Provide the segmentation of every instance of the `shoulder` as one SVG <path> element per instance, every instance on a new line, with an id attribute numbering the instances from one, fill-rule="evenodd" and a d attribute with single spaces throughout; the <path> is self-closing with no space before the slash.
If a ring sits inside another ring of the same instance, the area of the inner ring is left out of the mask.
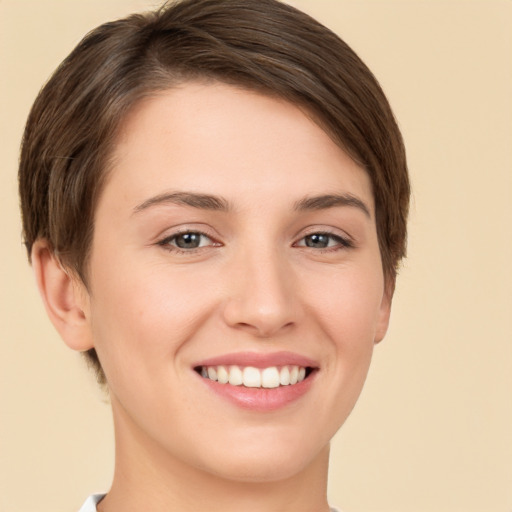
<path id="1" fill-rule="evenodd" d="M 101 500 L 105 495 L 103 494 L 95 494 L 90 496 L 89 496 L 80 509 L 79 512 L 96 512 L 96 506 Z"/>

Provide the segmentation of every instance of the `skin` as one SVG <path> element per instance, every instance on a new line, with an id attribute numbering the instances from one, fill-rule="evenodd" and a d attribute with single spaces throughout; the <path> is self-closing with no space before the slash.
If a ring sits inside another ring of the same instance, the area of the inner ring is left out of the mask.
<path id="1" fill-rule="evenodd" d="M 215 511 L 327 511 L 326 490 L 329 441 L 348 416 L 358 398 L 369 367 L 374 344 L 382 339 L 388 326 L 391 296 L 386 292 L 376 232 L 373 195 L 369 178 L 300 108 L 281 100 L 221 84 L 189 83 L 144 100 L 135 107 L 124 122 L 114 154 L 114 164 L 98 204 L 87 289 L 57 262 L 43 239 L 33 249 L 34 268 L 49 315 L 67 344 L 77 351 L 95 347 L 107 376 L 113 411 L 116 440 L 116 466 L 112 490 L 99 506 L 102 512 L 146 510 Z M 287 406 L 265 412 L 243 409 L 212 392 L 192 368 L 198 361 L 237 352 L 273 353 L 286 350 L 312 359 L 319 365 L 307 394 Z M 226 211 L 161 200 L 163 194 L 178 193 L 219 195 L 230 207 Z M 297 203 L 307 198 L 334 194 L 357 199 L 360 203 L 297 209 Z M 176 232 L 204 232 L 197 249 L 177 249 Z M 327 233 L 328 248 L 310 247 L 312 233 Z"/>

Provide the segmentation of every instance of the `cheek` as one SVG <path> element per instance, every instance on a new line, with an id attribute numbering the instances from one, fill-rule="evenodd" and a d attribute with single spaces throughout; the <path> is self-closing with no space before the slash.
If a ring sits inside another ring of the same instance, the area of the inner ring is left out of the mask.
<path id="1" fill-rule="evenodd" d="M 335 341 L 340 350 L 355 350 L 367 344 L 373 345 L 376 330 L 379 319 L 384 287 L 382 275 L 378 267 L 367 266 L 361 269 L 345 270 L 333 275 L 326 276 L 323 287 L 317 286 L 314 292 L 310 292 L 310 300 L 317 314 L 322 320 L 322 324 L 329 333 L 329 337 Z"/>
<path id="2" fill-rule="evenodd" d="M 325 361 L 326 367 L 333 376 L 333 384 L 339 391 L 335 407 L 339 409 L 341 417 L 345 418 L 353 407 L 363 387 L 371 362 L 379 319 L 384 286 L 379 264 L 367 265 L 360 269 L 345 269 L 335 278 L 324 282 L 327 293 L 316 293 L 311 297 L 319 322 L 331 345 L 331 354 Z"/>
<path id="3" fill-rule="evenodd" d="M 120 260 L 110 264 L 106 262 L 95 267 L 99 269 L 95 279 L 96 286 L 91 304 L 91 321 L 96 348 L 107 376 L 117 374 L 120 368 L 130 367 L 131 372 L 154 374 L 161 365 L 162 360 L 172 357 L 179 363 L 180 349 L 199 327 L 208 315 L 214 302 L 211 290 L 199 274 L 187 272 L 171 272 L 162 264 L 134 265 L 133 261 L 127 266 Z"/>

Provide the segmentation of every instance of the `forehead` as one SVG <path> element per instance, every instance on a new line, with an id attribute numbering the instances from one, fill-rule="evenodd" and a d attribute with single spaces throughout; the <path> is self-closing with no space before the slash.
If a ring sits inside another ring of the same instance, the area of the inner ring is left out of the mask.
<path id="1" fill-rule="evenodd" d="M 364 197 L 373 206 L 370 180 L 365 171 L 351 159 L 305 111 L 292 103 L 270 96 L 219 83 L 186 83 L 175 88 L 157 93 L 138 102 L 123 121 L 114 149 L 110 176 L 107 184 L 115 182 L 115 188 L 128 196 L 144 197 L 163 192 L 170 188 L 232 196 L 281 193 L 285 192 L 291 197 L 296 189 L 303 194 L 306 189 L 313 195 L 340 188 Z"/>

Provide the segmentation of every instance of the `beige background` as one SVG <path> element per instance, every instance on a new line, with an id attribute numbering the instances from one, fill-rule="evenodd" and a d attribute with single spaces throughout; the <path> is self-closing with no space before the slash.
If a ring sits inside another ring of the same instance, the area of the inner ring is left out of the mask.
<path id="1" fill-rule="evenodd" d="M 377 348 L 369 380 L 357 408 L 333 443 L 330 492 L 331 501 L 351 512 L 512 512 L 512 199 L 512 3 L 508 1 L 303 0 L 294 2 L 339 33 L 362 57 L 379 78 L 394 107 L 407 143 L 414 193 L 408 258 L 399 280 L 391 328 L 386 340 Z M 89 492 L 107 490 L 112 471 L 112 438 L 109 409 L 80 358 L 62 345 L 41 307 L 21 245 L 15 180 L 18 146 L 26 115 L 39 87 L 85 32 L 105 20 L 158 4 L 147 0 L 0 0 L 0 230 L 1 234 L 0 297 L 0 512 L 75 511 Z"/>

